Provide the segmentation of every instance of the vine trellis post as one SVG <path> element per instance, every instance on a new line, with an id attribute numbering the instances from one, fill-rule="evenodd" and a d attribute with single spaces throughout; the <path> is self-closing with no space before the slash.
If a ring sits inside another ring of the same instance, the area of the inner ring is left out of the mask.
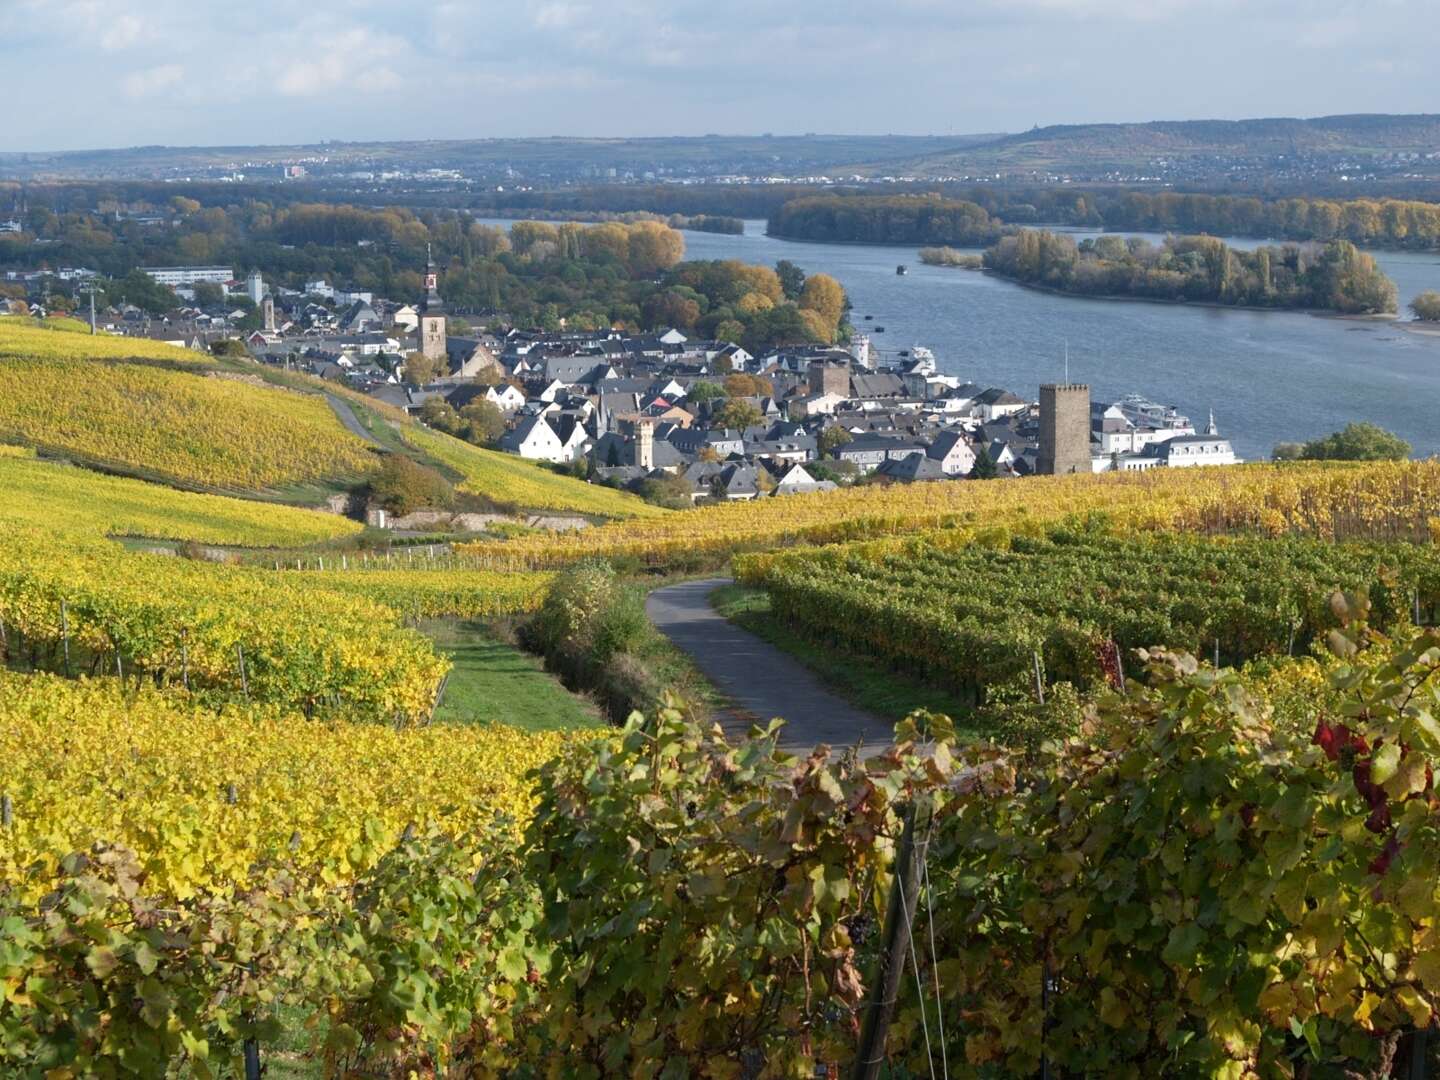
<path id="1" fill-rule="evenodd" d="M 860 1040 L 850 1080 L 878 1080 L 885 1061 L 886 1038 L 893 1016 L 910 940 L 907 928 L 913 925 L 919 895 L 921 868 L 924 862 L 931 806 L 929 798 L 915 798 L 904 810 L 904 827 L 895 864 L 885 923 L 885 939 L 871 984 L 871 994 L 865 1005 Z"/>

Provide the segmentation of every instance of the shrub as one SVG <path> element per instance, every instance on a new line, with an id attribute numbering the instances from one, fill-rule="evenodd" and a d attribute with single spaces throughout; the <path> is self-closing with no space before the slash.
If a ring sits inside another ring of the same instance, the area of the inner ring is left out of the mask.
<path id="1" fill-rule="evenodd" d="M 399 517 L 421 509 L 446 509 L 454 504 L 454 491 L 450 484 L 441 474 L 402 455 L 388 455 L 379 471 L 369 484 L 370 496 L 388 511 Z"/>

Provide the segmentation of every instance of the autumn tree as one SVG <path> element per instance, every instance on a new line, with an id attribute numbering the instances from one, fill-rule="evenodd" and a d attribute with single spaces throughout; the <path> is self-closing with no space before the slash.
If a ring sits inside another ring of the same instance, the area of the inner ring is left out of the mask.
<path id="1" fill-rule="evenodd" d="M 609 256 L 621 262 L 628 260 L 630 247 L 630 234 L 626 227 L 617 223 L 610 222 L 587 228 L 582 235 L 582 250 L 587 257 L 598 258 Z"/>
<path id="2" fill-rule="evenodd" d="M 822 457 L 827 457 L 840 447 L 849 443 L 854 439 L 851 432 L 842 426 L 836 424 L 824 428 L 817 438 L 817 450 Z"/>
<path id="3" fill-rule="evenodd" d="M 674 327 L 683 330 L 689 330 L 694 326 L 700 315 L 700 308 L 696 301 L 672 291 L 668 291 L 651 296 L 642 306 L 642 311 L 646 324 L 652 328 Z"/>
<path id="4" fill-rule="evenodd" d="M 684 240 L 681 233 L 661 223 L 652 221 L 642 221 L 629 226 L 628 262 L 632 274 L 637 277 L 647 277 L 676 265 L 684 255 Z"/>
<path id="5" fill-rule="evenodd" d="M 434 381 L 441 373 L 441 365 L 439 360 L 428 357 L 420 351 L 407 353 L 405 359 L 403 377 L 406 383 L 413 386 L 424 386 Z"/>
<path id="6" fill-rule="evenodd" d="M 483 398 L 476 398 L 459 410 L 459 417 L 464 426 L 462 437 L 473 444 L 482 445 L 493 443 L 503 435 L 506 428 L 505 417 L 496 404 Z"/>
<path id="7" fill-rule="evenodd" d="M 731 397 L 760 396 L 772 396 L 774 391 L 773 383 L 768 379 L 762 376 L 739 373 L 727 375 L 723 382 L 724 393 Z"/>
<path id="8" fill-rule="evenodd" d="M 1414 297 L 1409 306 L 1411 311 L 1417 320 L 1426 321 L 1440 321 L 1440 291 L 1432 290 L 1425 290 Z"/>
<path id="9" fill-rule="evenodd" d="M 763 417 L 759 409 L 753 402 L 740 398 L 731 398 L 725 402 L 715 414 L 715 422 L 722 427 L 742 431 L 761 424 Z"/>
<path id="10" fill-rule="evenodd" d="M 510 243 L 517 254 L 537 257 L 534 249 L 540 244 L 553 245 L 544 251 L 552 252 L 558 248 L 559 232 L 555 225 L 546 222 L 530 221 L 518 221 L 510 227 Z"/>
<path id="11" fill-rule="evenodd" d="M 1409 443 L 1390 432 L 1370 422 L 1355 422 L 1346 426 L 1343 430 L 1305 444 L 1300 456 L 1306 460 L 1336 460 L 1359 461 L 1402 460 L 1408 457 L 1412 448 Z"/>
<path id="12" fill-rule="evenodd" d="M 735 319 L 726 319 L 716 324 L 713 334 L 715 339 L 722 342 L 738 342 L 745 332 L 745 324 Z"/>
<path id="13" fill-rule="evenodd" d="M 807 278 L 798 304 L 802 310 L 817 311 L 826 321 L 832 334 L 838 326 L 845 309 L 845 292 L 837 280 L 826 274 L 813 274 Z"/>
<path id="14" fill-rule="evenodd" d="M 801 320 L 809 330 L 815 340 L 827 344 L 833 343 L 835 329 L 821 312 L 811 309 L 801 308 L 798 313 Z"/>
<path id="15" fill-rule="evenodd" d="M 399 454 L 389 454 L 369 484 L 370 496 L 391 513 L 402 516 L 420 509 L 445 509 L 452 505 L 454 500 L 453 488 L 440 473 Z"/>

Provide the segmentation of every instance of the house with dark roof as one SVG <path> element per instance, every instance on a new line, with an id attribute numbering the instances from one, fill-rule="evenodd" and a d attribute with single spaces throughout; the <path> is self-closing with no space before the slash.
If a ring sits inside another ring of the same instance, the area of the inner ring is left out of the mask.
<path id="1" fill-rule="evenodd" d="M 918 451 L 898 459 L 892 458 L 881 463 L 874 469 L 874 475 L 905 482 L 942 480 L 950 478 L 942 471 L 939 462 Z"/>
<path id="2" fill-rule="evenodd" d="M 889 459 L 898 460 L 915 453 L 925 454 L 927 447 L 913 440 L 872 434 L 858 434 L 849 442 L 836 448 L 831 455 L 838 461 L 851 464 L 861 471 L 870 472 Z"/>
<path id="3" fill-rule="evenodd" d="M 931 442 L 926 455 L 936 463 L 945 476 L 964 476 L 969 474 L 975 464 L 975 453 L 965 432 L 948 429 L 938 433 Z"/>

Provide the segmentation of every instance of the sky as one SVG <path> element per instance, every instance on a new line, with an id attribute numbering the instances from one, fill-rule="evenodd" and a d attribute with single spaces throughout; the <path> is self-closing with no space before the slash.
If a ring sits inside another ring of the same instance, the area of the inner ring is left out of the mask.
<path id="1" fill-rule="evenodd" d="M 1440 24 L 1431 0 L 728 0 L 0 0 L 0 63 L 7 107 L 0 152 L 148 145 L 223 145 L 551 135 L 618 136 L 777 132 L 956 134 L 1023 130 L 1052 123 L 1440 111 Z"/>

